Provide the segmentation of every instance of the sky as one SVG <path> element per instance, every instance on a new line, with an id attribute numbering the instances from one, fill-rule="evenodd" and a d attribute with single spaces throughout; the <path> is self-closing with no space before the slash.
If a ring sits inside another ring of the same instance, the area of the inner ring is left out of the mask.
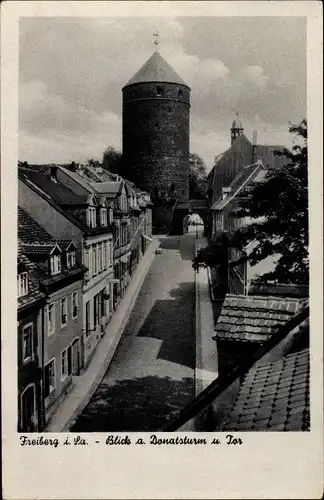
<path id="1" fill-rule="evenodd" d="M 230 127 L 237 111 L 247 137 L 252 140 L 253 129 L 257 130 L 258 144 L 283 144 L 291 148 L 293 137 L 289 132 L 289 122 L 298 123 L 306 116 L 306 17 L 228 17 L 90 18 L 46 17 L 40 18 L 21 18 L 19 28 L 19 159 L 31 163 L 47 163 L 84 162 L 90 158 L 101 160 L 104 150 L 110 145 L 121 151 L 122 137 L 122 88 L 151 55 L 155 48 L 153 33 L 160 32 L 159 52 L 191 88 L 190 139 L 190 151 L 199 155 L 204 161 L 208 171 L 212 168 L 214 157 L 230 146 Z"/>

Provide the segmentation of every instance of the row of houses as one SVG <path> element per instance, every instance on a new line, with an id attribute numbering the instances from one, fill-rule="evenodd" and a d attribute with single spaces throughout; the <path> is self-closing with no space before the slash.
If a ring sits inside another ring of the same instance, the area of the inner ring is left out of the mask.
<path id="1" fill-rule="evenodd" d="M 137 189 L 135 185 L 120 177 L 105 171 L 100 166 L 78 165 L 71 169 L 60 165 L 37 166 L 18 166 L 18 260 L 17 264 L 18 302 L 18 430 L 26 432 L 43 430 L 64 397 L 73 386 L 73 379 L 86 369 L 103 336 L 111 334 L 109 327 L 111 318 L 123 297 L 134 272 L 152 239 L 152 204 L 148 194 Z"/>

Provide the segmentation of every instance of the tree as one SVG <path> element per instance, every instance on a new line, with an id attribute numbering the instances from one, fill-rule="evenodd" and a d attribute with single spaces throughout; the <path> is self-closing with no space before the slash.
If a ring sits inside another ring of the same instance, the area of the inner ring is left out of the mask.
<path id="1" fill-rule="evenodd" d="M 277 256 L 278 258 L 273 271 L 264 274 L 258 279 L 278 283 L 289 283 L 308 284 L 309 274 L 308 241 L 308 205 L 307 122 L 304 118 L 299 125 L 290 125 L 289 131 L 295 134 L 298 141 L 291 150 L 276 153 L 286 157 L 287 163 L 279 169 L 271 168 L 267 171 L 264 181 L 252 183 L 249 189 L 244 191 L 239 199 L 238 206 L 232 213 L 239 219 L 248 217 L 251 222 L 238 228 L 227 235 L 227 240 L 224 244 L 227 248 L 234 247 L 242 251 L 242 256 L 230 264 L 235 266 L 245 261 L 249 262 L 252 266 L 270 256 Z M 216 265 L 220 264 L 219 258 L 210 245 L 208 262 Z M 202 254 L 199 259 L 193 262 L 194 266 L 198 266 L 207 262 Z M 245 251 L 248 244 L 253 242 L 249 249 Z"/>
<path id="2" fill-rule="evenodd" d="M 194 199 L 204 199 L 206 196 L 206 182 L 207 178 L 206 167 L 203 161 L 197 154 L 191 153 L 189 156 L 189 198 Z"/>
<path id="3" fill-rule="evenodd" d="M 123 176 L 123 158 L 122 153 L 111 146 L 108 146 L 104 152 L 103 157 L 103 168 L 108 171 L 119 175 Z"/>
<path id="4" fill-rule="evenodd" d="M 101 166 L 101 163 L 97 160 L 91 159 L 89 159 L 88 158 L 87 163 L 89 166 L 97 167 Z"/>

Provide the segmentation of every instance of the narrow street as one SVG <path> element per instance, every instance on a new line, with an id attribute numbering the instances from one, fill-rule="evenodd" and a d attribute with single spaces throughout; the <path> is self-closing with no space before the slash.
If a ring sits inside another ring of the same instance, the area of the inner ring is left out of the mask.
<path id="1" fill-rule="evenodd" d="M 159 431 L 171 420 L 194 398 L 195 334 L 195 307 L 194 272 L 191 266 L 195 244 L 195 234 L 187 234 L 182 236 L 161 237 L 162 254 L 156 256 L 144 281 L 122 338 L 111 363 L 104 377 L 89 403 L 71 430 L 73 432 L 136 431 Z"/>

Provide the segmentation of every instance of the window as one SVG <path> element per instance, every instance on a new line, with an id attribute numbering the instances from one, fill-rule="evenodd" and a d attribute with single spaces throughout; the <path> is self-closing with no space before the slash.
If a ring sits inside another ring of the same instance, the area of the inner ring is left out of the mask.
<path id="1" fill-rule="evenodd" d="M 48 304 L 47 310 L 47 314 L 48 334 L 49 335 L 53 334 L 55 329 L 55 303 L 50 303 L 52 304 Z"/>
<path id="2" fill-rule="evenodd" d="M 61 272 L 61 255 L 57 254 L 53 255 L 52 255 L 50 259 L 51 271 L 52 276 Z"/>
<path id="3" fill-rule="evenodd" d="M 183 91 L 180 89 L 178 92 L 178 96 L 181 97 L 183 97 Z"/>
<path id="4" fill-rule="evenodd" d="M 90 332 L 90 301 L 88 301 L 86 302 L 85 315 L 85 320 L 86 336 L 89 336 Z"/>
<path id="5" fill-rule="evenodd" d="M 49 396 L 55 389 L 55 358 L 49 362 L 45 367 L 44 392 L 45 398 Z"/>
<path id="6" fill-rule="evenodd" d="M 111 207 L 109 210 L 109 224 L 111 225 L 113 221 L 113 210 Z"/>
<path id="7" fill-rule="evenodd" d="M 94 301 L 94 325 L 95 327 L 99 325 L 100 320 L 104 315 L 105 317 L 105 307 L 104 294 L 104 290 L 103 290 L 96 295 L 95 294 Z"/>
<path id="8" fill-rule="evenodd" d="M 78 313 L 78 292 L 73 292 L 72 297 L 72 318 L 75 319 L 77 317 Z"/>
<path id="9" fill-rule="evenodd" d="M 67 299 L 65 298 L 64 297 L 61 301 L 61 325 L 64 326 L 67 324 Z"/>
<path id="10" fill-rule="evenodd" d="M 157 96 L 161 97 L 162 95 L 163 97 L 163 91 L 162 87 L 158 86 L 157 85 L 156 90 Z"/>
<path id="11" fill-rule="evenodd" d="M 34 324 L 30 323 L 23 328 L 23 360 L 24 362 L 32 360 L 33 356 L 33 325 Z"/>
<path id="12" fill-rule="evenodd" d="M 98 272 L 100 273 L 102 270 L 102 248 L 100 243 L 98 246 Z"/>
<path id="13" fill-rule="evenodd" d="M 19 274 L 18 275 L 17 283 L 18 287 L 18 297 L 21 297 L 27 294 L 28 292 L 28 274 L 27 272 L 23 272 Z"/>
<path id="14" fill-rule="evenodd" d="M 84 263 L 87 268 L 87 270 L 85 274 L 85 279 L 88 280 L 89 280 L 91 276 L 90 267 L 89 252 L 86 248 L 84 255 Z"/>
<path id="15" fill-rule="evenodd" d="M 95 207 L 89 207 L 88 210 L 87 215 L 88 213 L 88 226 L 91 228 L 95 228 L 96 226 L 96 211 Z"/>
<path id="16" fill-rule="evenodd" d="M 69 347 L 62 351 L 61 354 L 61 379 L 62 381 L 66 379 L 66 377 L 70 376 L 72 371 L 71 346 L 69 346 Z"/>
<path id="17" fill-rule="evenodd" d="M 67 252 L 67 268 L 71 268 L 75 266 L 76 262 L 75 250 L 70 250 L 72 251 Z"/>
<path id="18" fill-rule="evenodd" d="M 94 277 L 97 273 L 97 260 L 96 249 L 97 248 L 93 247 L 92 252 L 92 271 Z"/>
<path id="19" fill-rule="evenodd" d="M 107 226 L 107 210 L 106 208 L 102 208 L 101 211 L 101 225 L 103 226 Z"/>

